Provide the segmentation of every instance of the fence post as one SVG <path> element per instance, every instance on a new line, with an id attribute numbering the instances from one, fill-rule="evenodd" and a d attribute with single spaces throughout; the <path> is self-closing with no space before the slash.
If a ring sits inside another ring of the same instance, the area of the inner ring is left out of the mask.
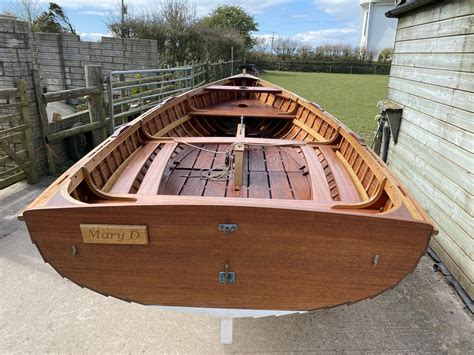
<path id="1" fill-rule="evenodd" d="M 103 93 L 102 72 L 101 66 L 91 65 L 86 65 L 85 67 L 86 87 L 97 87 L 101 89 L 101 92 L 99 94 L 89 95 L 86 98 L 89 104 L 90 122 L 99 122 L 103 124 L 97 129 L 92 131 L 93 146 L 96 146 L 100 143 L 107 138 L 107 132 L 105 116 Z"/>
<path id="2" fill-rule="evenodd" d="M 54 175 L 56 172 L 55 155 L 53 151 L 48 142 L 49 133 L 50 133 L 48 117 L 46 109 L 46 103 L 43 96 L 43 88 L 42 81 L 40 75 L 40 71 L 37 69 L 33 69 L 33 78 L 34 88 L 41 125 L 43 138 L 45 142 L 46 154 L 49 174 Z"/>
<path id="3" fill-rule="evenodd" d="M 39 178 L 37 167 L 35 149 L 33 140 L 33 136 L 31 124 L 31 119 L 28 104 L 26 89 L 26 84 L 24 80 L 19 80 L 17 83 L 18 94 L 21 104 L 21 115 L 22 123 L 26 125 L 24 132 L 24 138 L 23 144 L 31 163 L 30 168 L 30 172 L 28 175 L 28 179 L 30 183 L 34 183 L 38 182 Z"/>

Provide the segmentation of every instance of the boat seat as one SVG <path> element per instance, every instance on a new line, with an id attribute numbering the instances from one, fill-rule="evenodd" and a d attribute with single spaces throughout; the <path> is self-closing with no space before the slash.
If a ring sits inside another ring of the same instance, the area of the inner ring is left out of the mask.
<path id="1" fill-rule="evenodd" d="M 142 146 L 133 159 L 126 167 L 108 193 L 115 194 L 127 194 L 129 193 L 136 178 L 143 166 L 150 156 L 156 149 L 161 143 L 151 141 Z"/>
<path id="2" fill-rule="evenodd" d="M 230 117 L 239 117 L 243 115 L 245 117 L 253 117 L 274 119 L 293 120 L 295 117 L 294 112 L 286 112 L 272 106 L 264 104 L 257 100 L 239 99 L 225 102 L 215 105 L 206 107 L 205 109 L 196 109 L 192 107 L 192 110 L 186 114 L 193 116 L 207 116 Z"/>
<path id="3" fill-rule="evenodd" d="M 207 91 L 222 91 L 233 92 L 254 93 L 268 93 L 281 94 L 283 90 L 273 87 L 251 86 L 237 86 L 217 85 L 213 85 L 203 88 Z"/>
<path id="4" fill-rule="evenodd" d="M 326 175 L 318 157 L 315 152 L 314 147 L 310 146 L 302 146 L 301 149 L 304 155 L 309 173 L 311 182 L 312 199 L 317 201 L 329 203 L 333 201 L 327 180 Z"/>
<path id="5" fill-rule="evenodd" d="M 349 173 L 340 161 L 332 147 L 330 146 L 319 145 L 318 147 L 324 156 L 334 176 L 341 200 L 341 201 L 349 203 L 357 203 L 362 201 L 351 177 Z"/>

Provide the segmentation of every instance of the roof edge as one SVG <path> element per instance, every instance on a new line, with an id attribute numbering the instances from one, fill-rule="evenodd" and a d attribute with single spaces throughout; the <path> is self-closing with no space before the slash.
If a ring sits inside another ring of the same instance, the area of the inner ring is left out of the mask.
<path id="1" fill-rule="evenodd" d="M 428 4 L 433 3 L 437 3 L 442 1 L 444 0 L 407 0 L 407 1 L 397 6 L 393 9 L 386 12 L 385 15 L 388 18 L 398 18 L 411 11 Z"/>

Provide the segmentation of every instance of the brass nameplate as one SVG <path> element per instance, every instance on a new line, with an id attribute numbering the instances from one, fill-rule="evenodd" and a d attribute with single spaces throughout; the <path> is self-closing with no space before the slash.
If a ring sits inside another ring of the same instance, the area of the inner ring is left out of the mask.
<path id="1" fill-rule="evenodd" d="M 148 239 L 147 226 L 139 225 L 120 225 L 98 224 L 80 224 L 83 241 L 85 243 L 114 244 L 148 244 Z"/>

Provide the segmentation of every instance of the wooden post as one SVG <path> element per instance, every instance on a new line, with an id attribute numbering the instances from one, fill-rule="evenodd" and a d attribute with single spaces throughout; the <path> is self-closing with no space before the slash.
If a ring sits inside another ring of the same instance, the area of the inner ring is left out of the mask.
<path id="1" fill-rule="evenodd" d="M 27 152 L 28 157 L 31 162 L 29 169 L 28 180 L 31 183 L 36 183 L 39 179 L 37 167 L 36 157 L 32 131 L 30 114 L 29 110 L 26 89 L 26 84 L 24 80 L 20 80 L 17 82 L 18 94 L 21 104 L 21 108 L 20 108 L 22 123 L 26 125 L 26 127 L 24 130 L 24 139 L 22 143 L 24 147 Z"/>
<path id="2" fill-rule="evenodd" d="M 101 89 L 100 93 L 86 96 L 89 104 L 90 120 L 91 123 L 100 122 L 101 124 L 100 128 L 92 131 L 92 135 L 93 145 L 96 146 L 107 138 L 107 132 L 104 105 L 102 74 L 102 67 L 94 65 L 86 65 L 85 67 L 86 87 L 96 87 Z"/>
<path id="3" fill-rule="evenodd" d="M 234 150 L 234 186 L 235 190 L 240 190 L 240 188 L 245 182 L 245 156 L 244 158 L 245 150 L 245 145 L 238 140 L 243 140 L 245 137 L 245 126 L 243 123 L 239 123 L 237 129 L 236 137 L 238 144 L 235 145 Z"/>
<path id="4" fill-rule="evenodd" d="M 50 132 L 49 125 L 48 117 L 46 109 L 46 102 L 43 95 L 43 86 L 42 81 L 40 75 L 40 71 L 37 69 L 33 69 L 33 76 L 34 88 L 40 120 L 41 125 L 42 129 L 43 139 L 45 140 L 46 154 L 48 166 L 48 172 L 53 175 L 56 173 L 55 155 L 48 141 L 48 137 Z"/>

